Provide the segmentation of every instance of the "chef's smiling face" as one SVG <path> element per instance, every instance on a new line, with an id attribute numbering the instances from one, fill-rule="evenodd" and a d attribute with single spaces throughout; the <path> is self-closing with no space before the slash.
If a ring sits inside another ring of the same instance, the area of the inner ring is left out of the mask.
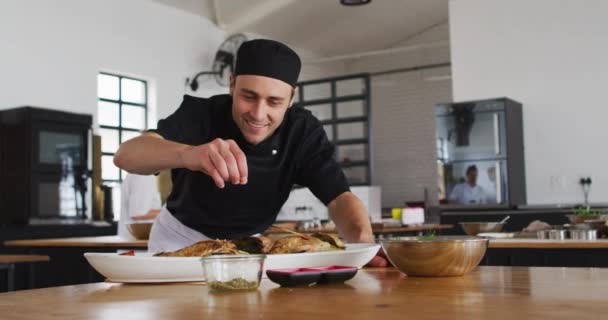
<path id="1" fill-rule="evenodd" d="M 272 78 L 253 75 L 240 75 L 235 78 L 232 77 L 230 83 L 230 94 L 233 98 L 232 117 L 246 140 L 253 145 L 257 145 L 272 135 L 280 125 L 284 117 L 287 110 L 291 105 L 294 96 L 295 90 L 292 86 L 282 81 Z"/>

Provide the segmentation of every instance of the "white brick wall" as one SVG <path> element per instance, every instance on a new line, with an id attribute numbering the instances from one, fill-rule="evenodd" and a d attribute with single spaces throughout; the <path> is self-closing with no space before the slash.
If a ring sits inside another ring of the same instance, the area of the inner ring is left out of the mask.
<path id="1" fill-rule="evenodd" d="M 403 73 L 374 77 L 372 83 L 372 117 L 373 134 L 372 138 L 374 169 L 373 184 L 382 186 L 383 207 L 395 207 L 404 205 L 404 201 L 424 200 L 424 189 L 427 187 L 431 201 L 436 202 L 436 173 L 435 154 L 434 105 L 439 102 L 451 100 L 451 81 L 425 81 L 426 74 L 443 72 L 448 73 L 448 67 L 431 71 L 422 71 Z"/>

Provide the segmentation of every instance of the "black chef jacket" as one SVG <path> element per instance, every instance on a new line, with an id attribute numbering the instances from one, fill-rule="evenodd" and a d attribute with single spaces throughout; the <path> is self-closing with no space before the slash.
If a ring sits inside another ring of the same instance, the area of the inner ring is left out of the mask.
<path id="1" fill-rule="evenodd" d="M 255 146 L 245 140 L 231 116 L 232 100 L 231 95 L 217 95 L 206 99 L 185 95 L 182 103 L 177 111 L 165 119 L 159 120 L 157 129 L 149 131 L 159 133 L 164 139 L 190 145 L 201 145 L 218 138 L 235 140 L 246 156 L 248 167 L 248 183 L 244 185 L 234 185 L 228 182 L 223 189 L 217 187 L 211 177 L 203 173 L 181 168 L 172 170 L 173 189 L 167 200 L 167 209 L 183 224 L 212 238 L 234 239 L 264 232 L 275 220 L 280 209 L 287 199 L 294 183 L 307 187 L 326 205 L 349 188 L 343 173 L 333 157 L 335 147 L 329 142 L 322 125 L 308 110 L 294 105 L 287 110 L 283 121 L 271 137 Z"/>

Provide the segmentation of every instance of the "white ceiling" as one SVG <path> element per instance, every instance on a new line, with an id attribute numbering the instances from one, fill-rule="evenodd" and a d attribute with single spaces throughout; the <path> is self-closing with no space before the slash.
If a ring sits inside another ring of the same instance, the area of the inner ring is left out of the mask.
<path id="1" fill-rule="evenodd" d="M 170 6 L 209 18 L 229 34 L 240 32 L 254 33 L 266 37 L 282 41 L 320 57 L 324 57 L 365 52 L 396 47 L 413 37 L 439 24 L 447 22 L 448 16 L 448 0 L 374 0 L 369 4 L 363 6 L 347 7 L 340 4 L 337 0 L 153 0 Z"/>

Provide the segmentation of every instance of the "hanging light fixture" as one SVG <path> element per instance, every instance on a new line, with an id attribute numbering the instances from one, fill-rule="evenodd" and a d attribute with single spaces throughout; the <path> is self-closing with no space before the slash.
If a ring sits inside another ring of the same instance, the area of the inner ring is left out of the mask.
<path id="1" fill-rule="evenodd" d="M 349 6 L 354 6 L 363 5 L 367 4 L 371 2 L 371 0 L 340 0 L 340 2 L 342 5 Z"/>

